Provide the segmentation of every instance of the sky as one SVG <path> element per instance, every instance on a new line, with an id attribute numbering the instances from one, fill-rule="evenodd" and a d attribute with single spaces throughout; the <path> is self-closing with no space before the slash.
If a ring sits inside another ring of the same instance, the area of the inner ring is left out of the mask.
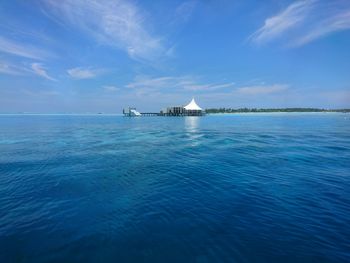
<path id="1" fill-rule="evenodd" d="M 298 1 L 276 0 L 191 0 L 187 1 L 125 0 L 32 0 L 2 0 L 0 4 L 0 113 L 17 113 L 21 112 L 42 113 L 120 113 L 124 107 L 132 106 L 141 111 L 158 111 L 166 106 L 185 105 L 194 97 L 201 108 L 224 107 L 238 108 L 243 107 L 270 108 L 287 107 L 350 108 L 350 0 L 308 0 Z"/>

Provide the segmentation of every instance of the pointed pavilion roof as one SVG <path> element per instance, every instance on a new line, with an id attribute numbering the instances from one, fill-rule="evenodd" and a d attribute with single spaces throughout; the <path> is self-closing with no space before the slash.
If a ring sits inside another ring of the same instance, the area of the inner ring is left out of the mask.
<path id="1" fill-rule="evenodd" d="M 193 97 L 191 101 L 188 105 L 187 104 L 184 108 L 187 110 L 201 110 L 203 109 L 199 107 L 195 101 Z"/>

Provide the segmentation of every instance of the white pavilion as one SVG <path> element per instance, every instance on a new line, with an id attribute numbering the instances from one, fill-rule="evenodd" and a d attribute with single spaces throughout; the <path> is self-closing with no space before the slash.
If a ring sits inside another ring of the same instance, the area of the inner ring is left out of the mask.
<path id="1" fill-rule="evenodd" d="M 194 98 L 192 98 L 191 102 L 185 106 L 181 106 L 169 107 L 165 110 L 167 111 L 162 111 L 161 114 L 169 116 L 201 116 L 205 114 L 205 112 L 196 102 Z"/>
<path id="2" fill-rule="evenodd" d="M 192 98 L 191 102 L 187 105 L 184 108 L 185 111 L 187 116 L 199 116 L 203 115 L 204 111 L 203 110 L 196 102 L 194 98 Z"/>

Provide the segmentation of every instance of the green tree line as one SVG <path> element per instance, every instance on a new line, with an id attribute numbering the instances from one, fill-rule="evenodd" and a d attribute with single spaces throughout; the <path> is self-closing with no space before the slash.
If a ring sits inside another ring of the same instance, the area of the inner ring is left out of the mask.
<path id="1" fill-rule="evenodd" d="M 236 109 L 232 108 L 210 108 L 205 110 L 207 114 L 208 113 L 256 113 L 283 112 L 344 112 L 349 113 L 350 109 L 330 109 L 310 108 L 240 108 Z"/>

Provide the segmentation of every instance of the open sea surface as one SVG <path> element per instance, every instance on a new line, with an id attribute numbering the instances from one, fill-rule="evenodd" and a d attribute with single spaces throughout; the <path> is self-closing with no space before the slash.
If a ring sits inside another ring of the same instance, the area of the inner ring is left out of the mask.
<path id="1" fill-rule="evenodd" d="M 113 115 L 0 115 L 0 262 L 199 262 L 350 262 L 350 114 L 333 113 L 285 114 L 254 114 L 210 115 L 203 117 L 156 117 L 130 118 Z"/>

